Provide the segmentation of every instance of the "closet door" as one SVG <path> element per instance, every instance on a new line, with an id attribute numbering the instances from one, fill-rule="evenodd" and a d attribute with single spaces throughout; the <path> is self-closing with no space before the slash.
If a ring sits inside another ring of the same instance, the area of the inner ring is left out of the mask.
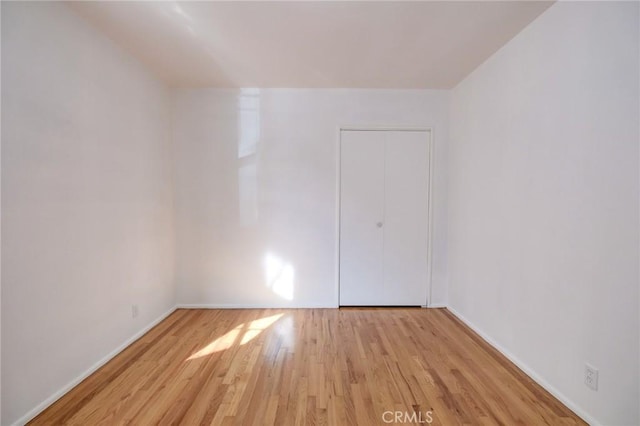
<path id="1" fill-rule="evenodd" d="M 429 157 L 429 133 L 424 131 L 387 131 L 385 147 L 384 211 L 383 244 L 383 270 L 386 305 L 426 305 L 428 288 L 428 239 Z"/>
<path id="2" fill-rule="evenodd" d="M 342 131 L 340 147 L 340 183 L 340 305 L 388 305 L 422 306 L 427 304 L 429 278 L 428 261 L 429 221 L 430 133 L 426 131 Z"/>
<path id="3" fill-rule="evenodd" d="M 387 305 L 383 270 L 384 192 L 385 131 L 342 131 L 340 146 L 340 263 L 339 267 L 340 295 L 340 305 Z"/>

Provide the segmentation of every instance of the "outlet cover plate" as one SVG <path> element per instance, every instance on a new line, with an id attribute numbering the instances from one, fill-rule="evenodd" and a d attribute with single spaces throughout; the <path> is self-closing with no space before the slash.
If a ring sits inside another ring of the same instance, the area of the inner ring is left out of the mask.
<path id="1" fill-rule="evenodd" d="M 584 381 L 585 385 L 595 391 L 597 391 L 598 387 L 598 376 L 599 372 L 596 368 L 588 364 L 585 364 L 584 377 Z"/>

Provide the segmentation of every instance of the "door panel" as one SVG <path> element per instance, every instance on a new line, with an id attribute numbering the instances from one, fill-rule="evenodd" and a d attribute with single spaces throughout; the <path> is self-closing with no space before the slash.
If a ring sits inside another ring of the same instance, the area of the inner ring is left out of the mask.
<path id="1" fill-rule="evenodd" d="M 378 305 L 385 304 L 383 273 L 383 229 L 376 225 L 383 220 L 384 208 L 384 132 L 372 131 L 341 131 L 340 239 L 340 305 Z"/>
<path id="2" fill-rule="evenodd" d="M 384 277 L 385 301 L 387 305 L 426 305 L 428 286 L 428 224 L 429 164 L 428 133 L 423 131 L 384 131 L 386 137 L 385 150 L 385 176 L 384 183 L 385 203 L 383 273 Z"/>

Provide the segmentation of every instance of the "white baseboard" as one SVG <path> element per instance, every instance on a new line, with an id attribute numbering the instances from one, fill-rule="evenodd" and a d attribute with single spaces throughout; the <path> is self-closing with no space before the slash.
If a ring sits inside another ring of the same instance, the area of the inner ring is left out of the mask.
<path id="1" fill-rule="evenodd" d="M 87 370 L 67 384 L 19 419 L 12 426 L 20 426 L 24 425 L 35 417 L 59 399 L 77 385 L 104 365 L 134 342 L 175 311 L 176 307 L 173 307 L 153 321 L 141 330 L 136 333 L 115 349 L 93 365 Z"/>
<path id="2" fill-rule="evenodd" d="M 292 306 L 290 305 L 243 304 L 178 304 L 175 309 L 336 309 L 340 307 L 336 305 L 327 305 L 323 304 L 313 305 L 308 304 Z M 425 308 L 447 308 L 446 304 L 437 303 L 428 306 Z"/>
<path id="3" fill-rule="evenodd" d="M 339 308 L 337 306 L 321 304 L 315 305 L 298 305 L 294 306 L 288 305 L 276 305 L 272 304 L 268 305 L 264 304 L 178 304 L 175 309 L 318 309 Z"/>
<path id="4" fill-rule="evenodd" d="M 584 410 L 550 384 L 531 368 L 509 351 L 503 347 L 487 334 L 460 313 L 450 306 L 445 307 L 461 321 L 470 328 L 484 340 L 517 366 L 521 370 L 537 383 L 561 402 L 586 422 L 592 426 L 601 426 L 601 424 Z"/>

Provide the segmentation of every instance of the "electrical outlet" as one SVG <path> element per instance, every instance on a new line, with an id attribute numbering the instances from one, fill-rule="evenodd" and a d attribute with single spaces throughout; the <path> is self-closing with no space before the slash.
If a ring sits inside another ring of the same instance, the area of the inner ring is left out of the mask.
<path id="1" fill-rule="evenodd" d="M 585 385 L 595 391 L 597 391 L 598 387 L 598 370 L 594 367 L 588 364 L 585 364 L 584 377 L 584 381 Z"/>
<path id="2" fill-rule="evenodd" d="M 136 318 L 137 317 L 139 313 L 139 309 L 138 305 L 135 304 L 131 306 L 132 318 Z"/>

